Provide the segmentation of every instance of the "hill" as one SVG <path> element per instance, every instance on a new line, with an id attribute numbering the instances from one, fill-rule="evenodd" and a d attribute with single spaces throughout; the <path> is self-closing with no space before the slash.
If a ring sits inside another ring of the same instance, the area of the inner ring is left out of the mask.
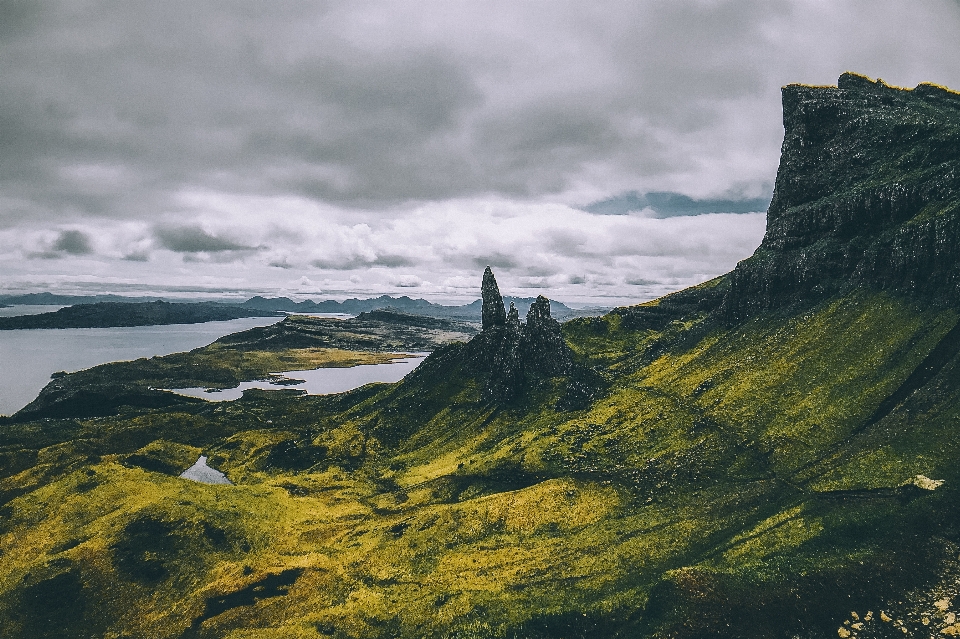
<path id="1" fill-rule="evenodd" d="M 725 276 L 650 303 L 559 325 L 546 298 L 535 300 L 525 318 L 505 306 L 492 271 L 483 275 L 480 333 L 468 342 L 442 345 L 403 381 L 320 398 L 256 392 L 231 403 L 137 408 L 95 418 L 71 416 L 3 425 L 0 431 L 0 627 L 8 637 L 293 637 L 482 639 L 630 637 L 946 637 L 959 635 L 960 557 L 960 331 L 954 230 L 960 222 L 960 99 L 931 84 L 904 91 L 846 73 L 835 87 L 784 87 L 785 142 L 765 239 L 757 252 Z M 203 452 L 235 485 L 203 485 L 177 477 Z"/>
<path id="2" fill-rule="evenodd" d="M 275 312 L 244 308 L 239 306 L 210 303 L 169 303 L 158 300 L 153 302 L 99 302 L 91 304 L 78 304 L 60 309 L 54 312 L 0 318 L 0 330 L 33 329 L 98 328 L 200 323 L 212 321 L 222 321 L 250 317 L 263 317 L 276 316 Z"/>

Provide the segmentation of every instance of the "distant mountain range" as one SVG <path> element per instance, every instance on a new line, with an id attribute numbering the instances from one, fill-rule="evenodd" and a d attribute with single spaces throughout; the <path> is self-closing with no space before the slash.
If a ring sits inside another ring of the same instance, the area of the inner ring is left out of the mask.
<path id="1" fill-rule="evenodd" d="M 423 299 L 413 299 L 407 296 L 394 297 L 383 295 L 375 298 L 363 299 L 352 298 L 341 302 L 330 300 L 316 302 L 309 300 L 298 302 L 286 297 L 269 298 L 256 296 L 242 303 L 217 303 L 225 309 L 238 308 L 266 313 L 277 311 L 296 313 L 342 313 L 352 315 L 387 308 L 407 313 L 442 318 L 478 322 L 480 318 L 481 300 L 476 300 L 466 305 L 450 306 L 433 303 Z M 50 305 L 69 306 L 82 304 L 115 303 L 138 304 L 153 303 L 157 298 L 127 297 L 112 295 L 98 295 L 88 296 L 60 295 L 45 292 L 13 296 L 9 295 L 0 296 L 0 305 Z M 591 309 L 587 310 L 573 309 L 560 302 L 551 300 L 552 315 L 561 320 L 598 314 L 606 309 Z M 508 307 L 512 301 L 523 316 L 535 298 L 530 297 L 503 297 Z"/>
<path id="2" fill-rule="evenodd" d="M 364 312 L 387 308 L 411 314 L 470 321 L 480 321 L 482 301 L 478 299 L 466 305 L 450 306 L 432 303 L 423 299 L 413 299 L 407 296 L 395 297 L 383 295 L 377 298 L 363 299 L 350 299 L 340 302 L 330 300 L 318 302 L 309 301 L 297 302 L 285 297 L 274 298 L 254 297 L 240 305 L 244 307 L 264 310 L 309 313 L 342 313 L 354 315 Z M 566 319 L 598 313 L 570 308 L 560 302 L 551 300 L 552 315 L 561 319 Z M 504 297 L 505 304 L 514 303 L 520 313 L 524 314 L 536 298 Z"/>

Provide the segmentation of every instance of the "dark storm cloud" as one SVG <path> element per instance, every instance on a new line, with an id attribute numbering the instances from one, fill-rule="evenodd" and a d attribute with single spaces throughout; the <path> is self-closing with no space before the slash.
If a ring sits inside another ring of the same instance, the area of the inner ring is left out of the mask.
<path id="1" fill-rule="evenodd" d="M 53 246 L 53 250 L 75 255 L 83 255 L 91 253 L 93 250 L 89 238 L 82 232 L 75 230 L 67 230 L 61 232 Z"/>
<path id="2" fill-rule="evenodd" d="M 42 9 L 42 5 L 34 0 L 0 0 L 0 38 L 12 38 L 25 36 L 38 22 Z"/>
<path id="3" fill-rule="evenodd" d="M 314 260 L 310 263 L 316 268 L 343 271 L 362 269 L 366 269 L 372 267 L 386 267 L 390 268 L 404 266 L 411 266 L 415 264 L 415 261 L 407 257 L 396 255 L 378 255 L 371 258 L 353 255 L 342 259 L 330 258 L 323 258 Z"/>
<path id="4" fill-rule="evenodd" d="M 515 256 L 499 253 L 493 253 L 474 257 L 469 260 L 472 265 L 477 268 L 484 268 L 488 266 L 506 269 L 516 268 L 519 264 Z"/>
<path id="5" fill-rule="evenodd" d="M 46 215 L 153 217 L 181 189 L 198 187 L 259 194 L 298 192 L 312 198 L 374 208 L 407 200 L 439 199 L 496 193 L 536 197 L 585 185 L 610 195 L 645 182 L 705 190 L 688 177 L 706 163 L 723 179 L 728 154 L 762 146 L 768 165 L 776 161 L 778 86 L 795 78 L 776 72 L 777 55 L 789 58 L 792 34 L 776 30 L 811 11 L 809 2 L 778 0 L 654 2 L 548 3 L 367 2 L 347 3 L 58 2 L 37 3 L 6 0 L 0 6 L 4 71 L 0 84 L 0 188 L 19 203 L 2 207 L 0 225 Z M 122 179 L 104 181 L 96 174 L 70 173 L 73 166 L 123 166 Z M 873 20 L 857 27 L 868 34 L 887 27 L 878 9 Z M 746 181 L 771 180 L 772 166 L 761 175 L 756 167 L 744 167 Z M 844 69 L 827 66 L 830 72 L 817 78 L 826 83 Z M 762 108 L 765 119 L 749 122 Z"/>
<path id="6" fill-rule="evenodd" d="M 154 236 L 161 247 L 179 253 L 215 253 L 231 251 L 249 251 L 255 248 L 213 235 L 198 226 L 182 226 L 178 227 L 159 227 L 154 230 Z"/>
<path id="7" fill-rule="evenodd" d="M 141 2 L 45 3 L 43 13 L 32 9 L 33 3 L 6 2 L 3 11 L 29 35 L 3 40 L 4 74 L 0 82 L 0 177 L 6 192 L 33 203 L 20 212 L 135 217 L 153 215 L 165 197 L 188 185 L 264 194 L 295 190 L 315 198 L 374 206 L 403 200 L 453 197 L 492 192 L 535 196 L 568 188 L 584 163 L 612 162 L 614 171 L 664 168 L 677 162 L 651 155 L 658 145 L 647 129 L 632 131 L 630 122 L 648 116 L 655 127 L 707 127 L 716 117 L 715 109 L 691 102 L 686 91 L 705 101 L 758 91 L 748 66 L 682 74 L 675 59 L 691 56 L 691 49 L 661 51 L 672 39 L 657 34 L 671 30 L 700 39 L 731 31 L 709 54 L 729 58 L 738 41 L 755 36 L 756 25 L 775 3 L 692 4 L 683 10 L 638 7 L 629 2 L 612 2 L 601 12 L 573 3 L 557 12 L 566 18 L 541 24 L 546 7 L 519 8 L 494 2 L 487 8 L 516 23 L 504 26 L 484 15 L 474 24 L 468 6 L 358 3 L 355 9 L 330 10 L 313 3 L 153 3 Z M 113 185 L 63 174 L 71 165 L 124 166 L 125 181 Z M 577 40 L 589 56 L 541 62 L 542 39 Z M 395 41 L 383 44 L 377 31 L 365 32 L 364 21 L 384 14 Z M 433 31 L 420 21 L 437 20 Z M 2 216 L 18 218 L 9 206 Z"/>

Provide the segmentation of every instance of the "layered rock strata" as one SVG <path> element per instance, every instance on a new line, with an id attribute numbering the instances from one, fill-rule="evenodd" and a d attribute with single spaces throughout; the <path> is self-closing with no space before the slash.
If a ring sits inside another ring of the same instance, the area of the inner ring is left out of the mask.
<path id="1" fill-rule="evenodd" d="M 766 234 L 758 250 L 728 275 L 729 288 L 721 305 L 725 318 L 735 321 L 768 309 L 812 303 L 857 286 L 894 290 L 934 303 L 960 303 L 960 94 L 926 83 L 909 91 L 846 72 L 835 87 L 791 85 L 782 88 L 785 135 L 774 195 L 768 212 Z"/>

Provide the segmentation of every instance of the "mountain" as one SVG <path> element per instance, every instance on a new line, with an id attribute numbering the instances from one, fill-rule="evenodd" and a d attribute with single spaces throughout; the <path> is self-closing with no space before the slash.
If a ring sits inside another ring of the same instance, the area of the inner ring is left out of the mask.
<path id="1" fill-rule="evenodd" d="M 0 295 L 0 303 L 7 305 L 53 305 L 64 306 L 76 304 L 89 304 L 101 302 L 116 302 L 120 303 L 152 301 L 156 298 L 144 297 L 129 297 L 110 294 L 104 295 L 62 295 L 46 292 L 17 295 Z"/>
<path id="2" fill-rule="evenodd" d="M 248 317 L 267 317 L 277 315 L 273 312 L 216 303 L 169 303 L 158 300 L 153 302 L 101 302 L 89 304 L 77 304 L 60 309 L 54 312 L 10 317 L 0 317 L 0 330 L 33 329 L 93 328 L 186 324 L 230 320 Z"/>
<path id="3" fill-rule="evenodd" d="M 402 381 L 319 398 L 282 391 L 247 394 L 235 403 L 134 406 L 89 419 L 77 414 L 0 425 L 0 631 L 9 637 L 292 637 L 465 639 L 947 637 L 960 635 L 960 317 L 954 283 L 959 269 L 953 232 L 960 220 L 960 96 L 929 84 L 907 91 L 845 73 L 835 87 L 784 87 L 785 141 L 765 239 L 757 252 L 726 275 L 652 302 L 559 324 L 546 297 L 534 301 L 526 315 L 504 303 L 492 271 L 482 276 L 479 335 L 440 346 Z M 247 334 L 231 370 L 267 367 L 261 334 L 298 348 L 313 328 L 299 326 Z M 202 455 L 234 485 L 201 485 L 178 477 Z M 225 355 L 217 351 L 205 362 L 189 352 L 169 361 L 182 374 L 212 376 Z"/>
<path id="4" fill-rule="evenodd" d="M 333 313 L 356 314 L 384 309 L 393 309 L 403 313 L 424 315 L 432 317 L 479 322 L 481 299 L 465 305 L 451 306 L 432 303 L 422 299 L 412 299 L 407 296 L 395 297 L 383 295 L 377 298 L 361 299 L 352 298 L 341 302 L 331 300 L 316 302 L 310 300 L 295 302 L 286 297 L 274 298 L 254 297 L 243 303 L 244 307 L 266 310 L 276 310 L 297 313 Z M 555 314 L 562 319 L 599 314 L 596 309 L 582 310 L 570 308 L 559 302 L 553 302 Z M 513 302 L 520 308 L 528 308 L 536 298 L 505 297 L 507 303 Z"/>

